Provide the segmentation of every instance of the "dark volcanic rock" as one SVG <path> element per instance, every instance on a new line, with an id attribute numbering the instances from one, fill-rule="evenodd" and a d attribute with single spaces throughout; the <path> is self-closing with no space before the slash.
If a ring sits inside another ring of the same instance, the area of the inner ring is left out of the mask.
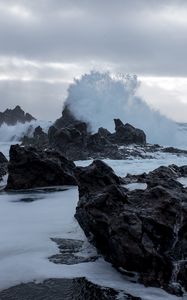
<path id="1" fill-rule="evenodd" d="M 8 161 L 4 154 L 1 152 L 0 153 L 0 164 L 4 164 L 8 163 Z"/>
<path id="2" fill-rule="evenodd" d="M 30 137 L 26 135 L 21 139 L 22 144 L 26 146 L 32 145 L 32 146 L 40 148 L 44 148 L 48 147 L 49 142 L 48 140 L 48 136 L 43 130 L 43 129 L 39 126 L 35 128 L 33 135 L 33 137 Z"/>
<path id="3" fill-rule="evenodd" d="M 129 124 L 128 123 L 124 125 L 120 119 L 114 119 L 115 125 L 115 133 L 113 136 L 113 138 L 118 145 L 123 144 L 121 145 L 128 144 L 146 144 L 146 136 L 143 130 L 138 129 Z"/>
<path id="4" fill-rule="evenodd" d="M 67 160 L 60 152 L 56 151 L 48 150 L 44 151 L 31 147 L 21 147 L 18 145 L 12 145 L 10 149 L 10 161 L 8 167 L 9 175 L 6 189 L 10 190 L 13 189 L 27 189 L 37 187 L 53 186 L 62 185 L 76 185 L 76 181 L 74 177 L 74 172 L 75 166 L 73 162 Z"/>
<path id="5" fill-rule="evenodd" d="M 13 109 L 6 109 L 4 112 L 0 112 L 0 126 L 4 123 L 8 125 L 14 125 L 19 122 L 21 123 L 30 122 L 36 119 L 28 113 L 26 113 L 22 110 L 20 106 L 17 106 Z"/>
<path id="6" fill-rule="evenodd" d="M 90 256 L 81 255 L 80 251 L 82 250 L 84 246 L 84 242 L 80 240 L 70 239 L 65 239 L 55 238 L 50 239 L 55 242 L 58 245 L 60 252 L 59 254 L 56 254 L 50 257 L 49 258 L 50 261 L 56 264 L 61 264 L 72 265 L 76 264 L 89 262 L 91 261 L 95 261 L 98 257 L 98 255 Z"/>
<path id="7" fill-rule="evenodd" d="M 93 171 L 93 164 L 88 167 L 81 169 L 80 178 L 77 174 L 80 194 L 75 216 L 85 233 L 107 259 L 116 267 L 120 269 L 139 273 L 139 281 L 147 285 L 163 287 L 168 290 L 179 295 L 183 292 L 180 286 L 176 287 L 176 283 L 180 284 L 186 288 L 186 278 L 185 280 L 186 269 L 180 263 L 181 259 L 186 262 L 187 258 L 187 237 L 186 233 L 187 223 L 187 190 L 179 183 L 175 179 L 182 174 L 182 170 L 186 170 L 186 166 L 182 167 L 173 166 L 160 168 L 143 176 L 144 182 L 148 183 L 147 189 L 143 190 L 139 190 L 129 191 L 118 183 L 113 178 L 114 172 L 108 172 L 107 180 L 99 180 L 100 176 L 100 170 L 95 169 L 95 174 Z M 177 264 L 177 275 L 175 274 L 176 269 Z"/>
<path id="8" fill-rule="evenodd" d="M 115 120 L 116 128 L 116 132 L 112 134 L 108 130 L 100 127 L 97 133 L 91 134 L 89 124 L 77 119 L 70 111 L 67 106 L 63 109 L 62 117 L 55 122 L 49 129 L 48 133 L 49 145 L 55 148 L 60 149 L 63 153 L 68 159 L 77 160 L 82 160 L 92 158 L 100 158 L 123 159 L 127 158 L 129 155 L 128 151 L 124 148 L 119 150 L 119 147 L 124 145 L 125 146 L 130 144 L 145 145 L 146 141 L 145 133 L 141 130 L 137 129 L 132 126 L 128 124 L 124 124 L 119 120 Z M 134 153 L 135 156 L 141 156 L 140 151 L 135 150 Z"/>
<path id="9" fill-rule="evenodd" d="M 3 176 L 6 175 L 7 171 L 8 160 L 6 158 L 2 152 L 0 152 L 0 181 L 1 181 Z"/>
<path id="10" fill-rule="evenodd" d="M 112 168 L 102 161 L 98 160 L 94 160 L 90 166 L 86 167 L 77 167 L 75 173 L 78 183 L 79 187 L 79 191 L 83 189 L 85 191 L 83 192 L 88 191 L 96 189 L 97 190 L 111 184 L 118 184 L 123 183 L 122 179 L 117 176 L 114 172 Z"/>
<path id="11" fill-rule="evenodd" d="M 120 292 L 120 299 L 119 296 L 119 291 L 111 288 L 106 288 L 92 283 L 85 278 L 76 278 L 74 279 L 50 279 L 46 280 L 42 283 L 37 284 L 33 282 L 18 285 L 5 290 L 0 292 L 0 299 L 3 300 L 65 300 L 115 300 L 119 299 L 128 300 L 141 300 L 140 298 L 129 295 L 124 292 Z"/>
<path id="12" fill-rule="evenodd" d="M 87 135 L 88 135 L 86 123 L 82 122 L 75 122 L 77 123 L 72 126 L 67 127 L 59 129 L 58 128 L 55 132 L 54 125 L 49 131 L 49 140 L 51 141 L 51 145 L 55 148 L 60 149 L 67 158 L 70 158 L 74 160 L 79 159 L 83 159 L 85 158 L 84 153 L 86 151 Z M 87 153 L 86 156 L 87 158 Z"/>
<path id="13" fill-rule="evenodd" d="M 69 106 L 65 106 L 62 113 L 62 117 L 61 117 L 55 121 L 54 126 L 59 129 L 61 128 L 70 127 L 68 126 L 73 126 L 78 122 L 80 122 L 80 120 L 77 120 L 77 119 L 71 112 L 68 107 Z"/>

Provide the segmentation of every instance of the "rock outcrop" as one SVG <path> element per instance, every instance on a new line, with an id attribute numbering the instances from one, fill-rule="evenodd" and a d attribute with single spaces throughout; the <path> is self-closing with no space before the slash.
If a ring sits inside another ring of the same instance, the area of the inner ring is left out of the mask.
<path id="1" fill-rule="evenodd" d="M 136 144 L 145 145 L 146 143 L 146 136 L 143 130 L 138 129 L 127 123 L 124 125 L 120 119 L 114 119 L 115 125 L 115 133 L 113 136 L 114 141 L 119 145 L 130 144 Z"/>
<path id="2" fill-rule="evenodd" d="M 13 109 L 7 109 L 3 112 L 0 112 L 0 126 L 4 123 L 8 125 L 15 125 L 19 122 L 20 123 L 32 122 L 30 121 L 36 120 L 33 116 L 28 113 L 26 113 L 22 110 L 20 106 L 17 106 Z"/>
<path id="3" fill-rule="evenodd" d="M 39 147 L 40 149 L 51 148 L 60 150 L 67 159 L 74 160 L 99 159 L 125 159 L 134 157 L 135 158 L 154 158 L 154 153 L 161 152 L 166 152 L 175 155 L 187 155 L 187 151 L 170 147 L 165 148 L 158 145 L 146 144 L 146 136 L 143 131 L 128 124 L 123 124 L 120 119 L 114 119 L 115 127 L 115 132 L 111 133 L 107 129 L 100 127 L 96 133 L 91 133 L 90 126 L 88 123 L 77 119 L 66 105 L 63 111 L 61 118 L 57 119 L 55 123 L 48 129 L 48 134 L 44 133 L 40 127 L 36 128 L 34 135 L 31 137 L 27 135 L 22 138 L 23 145 L 31 145 L 35 147 Z"/>
<path id="4" fill-rule="evenodd" d="M 45 280 L 44 282 L 38 283 L 34 282 L 24 283 L 14 286 L 0 292 L 0 300 L 44 300 L 88 300 L 115 300 L 119 299 L 128 300 L 141 300 L 141 298 L 129 295 L 128 293 L 110 288 L 105 287 L 95 284 L 83 277 L 70 279 L 65 278 L 55 279 L 57 278 Z"/>
<path id="5" fill-rule="evenodd" d="M 66 157 L 70 159 L 77 160 L 93 158 L 99 158 L 124 159 L 127 157 L 127 153 L 124 148 L 119 150 L 120 146 L 132 144 L 141 145 L 146 145 L 146 135 L 142 130 L 135 128 L 129 124 L 124 124 L 119 120 L 115 120 L 116 130 L 114 133 L 110 133 L 107 129 L 99 128 L 98 132 L 94 134 L 90 133 L 90 125 L 80 120 L 77 120 L 70 111 L 66 105 L 62 117 L 55 122 L 54 125 L 49 128 L 48 136 L 49 140 L 49 146 L 56 148 L 61 150 Z"/>
<path id="6" fill-rule="evenodd" d="M 128 182 L 133 181 L 146 182 L 148 187 L 144 190 L 137 190 L 129 191 L 125 186 L 120 184 L 121 178 L 117 179 L 113 171 L 108 168 L 101 161 L 92 163 L 89 167 L 83 168 L 79 168 L 77 175 L 79 190 L 79 202 L 77 207 L 75 216 L 85 233 L 103 255 L 109 261 L 122 272 L 127 272 L 138 273 L 140 282 L 150 286 L 162 287 L 170 292 L 178 295 L 182 294 L 182 287 L 186 289 L 187 285 L 187 237 L 186 233 L 187 225 L 187 188 L 185 188 L 175 179 L 180 176 L 187 176 L 187 166 L 181 167 L 174 166 L 166 167 L 162 167 L 148 174 L 142 174 L 139 178 L 127 176 L 124 181 Z M 102 165 L 105 171 L 103 177 Z"/>
<path id="7" fill-rule="evenodd" d="M 43 151 L 44 150 L 39 150 L 33 147 L 21 147 L 18 145 L 12 145 L 10 149 L 10 161 L 8 165 L 8 170 L 9 174 L 6 189 L 9 190 L 13 190 L 26 189 L 38 187 L 54 186 L 63 185 L 76 185 L 76 181 L 74 175 L 75 166 L 73 162 L 69 161 L 58 151 L 49 150 Z"/>
<path id="8" fill-rule="evenodd" d="M 7 159 L 1 151 L 0 154 L 0 181 L 1 181 L 3 176 L 6 175 L 7 171 L 8 160 Z"/>
<path id="9" fill-rule="evenodd" d="M 25 146 L 33 146 L 41 149 L 49 146 L 48 136 L 43 130 L 41 127 L 42 126 L 37 126 L 34 131 L 33 133 L 33 137 L 30 137 L 26 135 L 21 139 L 22 144 Z"/>

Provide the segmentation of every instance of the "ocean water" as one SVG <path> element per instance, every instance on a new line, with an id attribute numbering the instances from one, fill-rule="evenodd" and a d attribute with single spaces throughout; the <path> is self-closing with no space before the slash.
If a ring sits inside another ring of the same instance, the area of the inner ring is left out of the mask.
<path id="1" fill-rule="evenodd" d="M 93 255 L 96 250 L 88 243 L 84 234 L 74 217 L 75 210 L 78 200 L 78 191 L 76 187 L 68 187 L 64 190 L 58 189 L 49 192 L 44 190 L 35 189 L 25 192 L 8 193 L 4 192 L 0 193 L 0 255 L 0 290 L 13 286 L 22 282 L 28 282 L 33 280 L 40 282 L 48 278 L 72 278 L 84 276 L 93 282 L 103 286 L 124 290 L 128 293 L 140 297 L 144 300 L 168 300 L 187 299 L 187 294 L 182 298 L 170 295 L 161 289 L 155 288 L 145 288 L 143 285 L 130 282 L 114 269 L 111 265 L 100 258 L 94 262 L 80 263 L 75 265 L 55 264 L 49 261 L 48 257 L 58 253 L 57 245 L 50 238 L 65 238 L 78 239 L 84 241 L 84 245 L 82 251 L 82 255 Z M 163 153 L 158 158 L 142 160 L 142 159 L 116 161 L 112 160 L 105 160 L 115 171 L 119 176 L 124 176 L 128 173 L 136 174 L 150 171 L 161 165 L 167 165 L 174 163 L 181 165 L 187 164 L 187 157 L 181 157 Z M 4 142 L 0 144 L 0 149 L 8 158 L 8 151 L 10 144 Z M 75 164 L 85 166 L 92 161 L 80 161 Z M 6 178 L 4 178 L 2 185 L 6 183 Z M 25 199 L 30 199 L 30 202 L 24 202 Z"/>

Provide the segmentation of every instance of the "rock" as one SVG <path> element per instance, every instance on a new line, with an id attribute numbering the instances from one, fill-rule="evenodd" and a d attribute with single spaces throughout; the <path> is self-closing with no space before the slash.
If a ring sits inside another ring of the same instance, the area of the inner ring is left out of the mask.
<path id="1" fill-rule="evenodd" d="M 22 110 L 20 106 L 17 106 L 13 109 L 7 109 L 3 112 L 0 112 L 0 126 L 4 123 L 8 125 L 17 125 L 15 124 L 19 122 L 22 123 L 30 122 L 36 119 L 28 113 L 26 113 Z"/>
<path id="2" fill-rule="evenodd" d="M 8 163 L 8 161 L 4 154 L 1 152 L 0 153 L 0 164 L 4 164 Z"/>
<path id="3" fill-rule="evenodd" d="M 63 110 L 62 115 L 62 117 L 61 117 L 55 121 L 54 126 L 58 129 L 67 127 L 72 126 L 73 126 L 78 122 L 80 122 L 80 120 L 77 120 L 77 119 L 71 112 L 68 106 L 66 105 Z"/>
<path id="4" fill-rule="evenodd" d="M 50 150 L 42 151 L 44 150 L 39 150 L 33 147 L 21 147 L 18 145 L 12 145 L 10 149 L 10 161 L 8 167 L 9 175 L 6 190 L 13 190 L 26 189 L 38 187 L 54 186 L 63 185 L 76 185 L 76 181 L 74 175 L 75 166 L 73 162 L 67 160 L 59 151 Z"/>
<path id="5" fill-rule="evenodd" d="M 182 172 L 187 167 L 162 167 L 144 176 L 145 182 L 147 176 L 148 187 L 144 190 L 137 190 L 129 191 L 121 185 L 112 170 L 107 171 L 106 167 L 102 178 L 100 168 L 92 164 L 76 174 L 79 187 L 79 201 L 76 210 L 75 216 L 87 236 L 104 256 L 109 261 L 118 269 L 130 272 L 138 272 L 140 282 L 150 286 L 164 287 L 167 290 L 178 295 L 183 291 L 175 287 L 177 282 L 186 288 L 185 270 L 180 267 L 180 260 L 187 261 L 187 238 L 186 234 L 187 214 L 187 190 L 179 183 L 175 180 Z M 178 264 L 178 275 L 174 277 L 176 264 Z M 103 180 L 106 176 L 107 180 Z M 158 178 L 162 178 L 159 182 Z"/>
<path id="6" fill-rule="evenodd" d="M 85 255 L 85 253 L 81 254 L 81 250 L 85 247 L 84 245 L 84 241 L 72 239 L 68 239 L 52 238 L 51 240 L 57 244 L 60 251 L 61 252 L 50 257 L 49 256 L 49 261 L 50 261 L 56 264 L 61 264 L 72 265 L 81 263 L 92 262 L 97 260 L 98 259 L 98 255 Z"/>
<path id="7" fill-rule="evenodd" d="M 87 140 L 87 127 L 86 123 L 82 122 L 78 122 L 73 126 L 67 127 L 55 130 L 52 127 L 50 130 L 50 136 L 51 146 L 58 149 L 63 152 L 64 155 L 69 159 L 76 160 L 80 160 L 85 158 L 84 154 L 86 149 L 87 143 L 86 138 Z M 52 130 L 54 135 L 52 137 Z M 86 156 L 87 158 L 87 153 Z"/>
<path id="8" fill-rule="evenodd" d="M 30 137 L 26 135 L 21 139 L 22 145 L 27 146 L 32 146 L 40 148 L 44 148 L 48 147 L 49 143 L 48 136 L 43 130 L 40 126 L 37 126 L 34 131 L 33 136 L 34 137 Z"/>
<path id="9" fill-rule="evenodd" d="M 163 152 L 174 154 L 182 154 L 187 155 L 187 150 L 180 149 L 172 147 L 165 147 L 167 148 L 163 148 L 162 151 Z"/>
<path id="10" fill-rule="evenodd" d="M 143 130 L 138 129 L 127 123 L 124 125 L 120 119 L 114 119 L 115 125 L 115 133 L 113 136 L 113 138 L 118 145 L 131 144 L 146 144 L 146 136 Z"/>
<path id="11" fill-rule="evenodd" d="M 76 176 L 79 187 L 79 191 L 82 191 L 83 188 L 84 191 L 89 190 L 87 191 L 93 190 L 105 187 L 106 185 L 117 184 L 123 183 L 121 178 L 116 175 L 111 167 L 110 168 L 107 164 L 100 160 L 94 160 L 90 166 L 86 167 L 77 167 L 75 171 L 75 176 Z"/>
<path id="12" fill-rule="evenodd" d="M 1 151 L 0 153 L 0 181 L 3 179 L 1 178 L 7 174 L 7 169 L 8 161 L 7 159 Z"/>
<path id="13" fill-rule="evenodd" d="M 119 149 L 119 147 L 123 145 L 125 146 L 134 143 L 132 144 L 144 145 L 146 142 L 146 137 L 144 132 L 128 124 L 124 125 L 119 119 L 115 120 L 116 126 L 116 132 L 112 134 L 107 129 L 103 128 L 99 128 L 97 133 L 91 134 L 89 124 L 77 119 L 71 112 L 67 106 L 65 106 L 61 118 L 56 121 L 49 129 L 48 133 L 49 143 L 50 146 L 61 150 L 68 159 L 77 160 L 82 160 L 94 158 L 126 159 L 129 155 L 128 150 L 124 149 Z M 139 156 L 140 152 L 135 150 L 134 153 L 135 156 Z"/>
<path id="14" fill-rule="evenodd" d="M 89 281 L 83 277 L 78 278 L 68 279 L 63 278 L 61 279 L 48 279 L 41 283 L 30 282 L 28 283 L 23 283 L 13 287 L 7 289 L 0 292 L 0 299 L 3 300 L 64 300 L 99 300 L 97 299 L 106 300 L 115 300 L 119 299 L 128 300 L 141 300 L 141 298 L 132 296 L 127 293 L 110 288 L 103 287 L 93 283 Z"/>

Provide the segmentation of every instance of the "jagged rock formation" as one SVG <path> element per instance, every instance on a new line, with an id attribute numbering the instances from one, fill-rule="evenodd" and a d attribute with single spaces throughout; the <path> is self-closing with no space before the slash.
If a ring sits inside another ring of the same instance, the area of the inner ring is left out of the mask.
<path id="1" fill-rule="evenodd" d="M 71 112 L 67 106 L 65 106 L 61 118 L 57 119 L 55 123 L 48 129 L 48 134 L 44 133 L 40 127 L 36 128 L 33 137 L 24 136 L 22 140 L 23 145 L 29 145 L 45 149 L 46 147 L 60 150 L 68 159 L 75 160 L 98 159 L 103 159 L 107 158 L 112 159 L 126 159 L 130 157 L 147 158 L 153 158 L 153 153 L 160 152 L 165 152 L 177 155 L 187 155 L 187 150 L 182 150 L 171 147 L 165 148 L 158 145 L 151 145 L 146 143 L 146 135 L 142 130 L 135 128 L 129 124 L 123 124 L 120 119 L 115 119 L 115 131 L 113 134 L 104 128 L 99 128 L 97 133 L 92 134 L 90 130 L 90 125 L 76 118 Z"/>
<path id="2" fill-rule="evenodd" d="M 74 172 L 75 166 L 73 162 L 67 160 L 60 152 L 52 150 L 47 150 L 45 151 L 39 150 L 33 147 L 21 147 L 18 145 L 12 145 L 10 149 L 10 160 L 8 166 L 8 174 L 9 172 L 8 180 L 6 188 L 8 190 L 13 190 L 26 189 L 38 187 L 54 186 L 63 185 L 76 185 L 76 181 L 74 176 Z"/>
<path id="3" fill-rule="evenodd" d="M 118 119 L 115 120 L 116 129 L 115 133 L 110 133 L 107 129 L 99 128 L 98 132 L 94 134 L 91 134 L 89 124 L 76 119 L 69 110 L 67 105 L 64 110 L 61 118 L 56 121 L 52 127 L 50 127 L 48 134 L 50 146 L 61 150 L 66 157 L 75 160 L 93 158 L 111 158 L 115 159 L 126 158 L 126 154 L 125 151 L 118 151 L 118 147 L 122 145 L 136 144 L 141 145 L 146 145 L 146 138 L 145 133 L 141 130 L 135 128 L 129 124 L 124 124 Z"/>
<path id="4" fill-rule="evenodd" d="M 0 181 L 1 181 L 3 176 L 6 175 L 7 171 L 8 160 L 6 158 L 2 152 L 0 152 Z"/>
<path id="5" fill-rule="evenodd" d="M 37 126 L 34 131 L 33 136 L 34 137 L 30 137 L 26 135 L 23 137 L 21 141 L 23 145 L 27 146 L 31 145 L 38 148 L 45 148 L 49 146 L 48 136 L 43 130 L 41 127 L 42 126 Z"/>
<path id="6" fill-rule="evenodd" d="M 26 113 L 22 110 L 20 106 L 17 105 L 14 109 L 7 109 L 3 112 L 0 112 L 0 126 L 4 123 L 8 125 L 17 125 L 15 124 L 19 122 L 21 123 L 32 122 L 30 121 L 36 120 L 33 116 L 28 113 Z"/>
<path id="7" fill-rule="evenodd" d="M 178 295 L 182 295 L 182 287 L 187 289 L 187 237 L 186 233 L 187 225 L 187 188 L 185 188 L 175 179 L 180 176 L 187 176 L 187 166 L 181 167 L 174 166 L 166 167 L 161 167 L 152 172 L 138 176 L 128 176 L 122 180 L 127 183 L 136 181 L 148 183 L 146 190 L 136 190 L 130 191 L 124 186 L 120 184 L 121 180 L 115 176 L 114 172 L 110 169 L 101 161 L 94 161 L 91 165 L 85 168 L 78 168 L 77 173 L 77 179 L 79 187 L 79 202 L 77 207 L 75 216 L 88 238 L 92 241 L 105 257 L 109 261 L 117 268 L 125 272 L 138 272 L 139 276 L 139 281 L 146 285 L 163 287 L 170 292 Z"/>

